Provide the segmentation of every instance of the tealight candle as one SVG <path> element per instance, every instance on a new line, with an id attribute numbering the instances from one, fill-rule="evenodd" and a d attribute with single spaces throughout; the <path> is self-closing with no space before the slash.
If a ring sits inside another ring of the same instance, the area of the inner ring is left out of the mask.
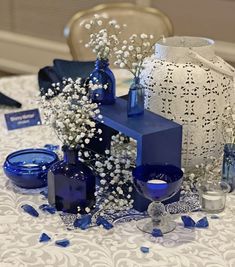
<path id="1" fill-rule="evenodd" d="M 162 180 L 156 179 L 151 179 L 153 180 L 149 180 L 148 183 L 155 184 L 166 184 L 167 182 Z"/>
<path id="2" fill-rule="evenodd" d="M 202 194 L 202 209 L 208 212 L 212 211 L 211 212 L 224 209 L 225 203 L 225 194 L 221 193 L 223 192 L 218 192 L 208 191 L 206 193 Z"/>
<path id="3" fill-rule="evenodd" d="M 27 168 L 33 167 L 37 167 L 39 165 L 37 164 L 30 163 L 26 163 L 22 165 L 25 167 L 29 167 Z"/>

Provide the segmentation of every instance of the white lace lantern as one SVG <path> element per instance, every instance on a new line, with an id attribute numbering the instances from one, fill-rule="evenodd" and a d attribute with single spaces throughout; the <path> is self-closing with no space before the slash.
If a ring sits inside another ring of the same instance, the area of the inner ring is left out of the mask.
<path id="1" fill-rule="evenodd" d="M 157 42 L 155 53 L 146 63 L 146 67 L 142 74 L 141 80 L 146 88 L 145 106 L 152 111 L 177 122 L 183 125 L 183 144 L 182 163 L 185 168 L 202 162 L 210 156 L 218 156 L 222 154 L 223 142 L 221 124 L 221 120 L 225 106 L 234 102 L 233 86 L 234 68 L 219 57 L 215 55 L 213 48 L 214 42 L 209 39 L 194 37 L 170 37 Z"/>

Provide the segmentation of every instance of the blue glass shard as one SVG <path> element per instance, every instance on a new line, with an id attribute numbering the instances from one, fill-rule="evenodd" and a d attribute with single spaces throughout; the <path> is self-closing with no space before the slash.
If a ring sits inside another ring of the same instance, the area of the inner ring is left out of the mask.
<path id="1" fill-rule="evenodd" d="M 47 150 L 55 151 L 59 149 L 59 145 L 47 144 L 43 146 L 45 147 L 43 148 L 49 149 Z"/>
<path id="2" fill-rule="evenodd" d="M 99 227 L 101 225 L 107 230 L 111 230 L 109 229 L 113 228 L 113 225 L 104 218 L 102 216 L 98 216 L 97 221 L 96 219 L 96 223 Z"/>
<path id="3" fill-rule="evenodd" d="M 58 246 L 65 247 L 66 247 L 70 245 L 70 241 L 69 240 L 65 238 L 66 239 L 58 240 L 54 243 Z"/>
<path id="4" fill-rule="evenodd" d="M 85 215 L 84 215 L 80 218 L 75 220 L 74 225 L 75 228 L 79 228 L 83 230 L 84 230 L 88 229 L 91 223 L 91 217 L 93 217 L 89 214 Z"/>
<path id="5" fill-rule="evenodd" d="M 41 190 L 40 194 L 47 198 L 48 198 L 48 191 L 46 190 L 42 191 Z"/>
<path id="6" fill-rule="evenodd" d="M 141 252 L 145 253 L 149 253 L 149 248 L 147 247 L 141 246 L 143 247 L 140 247 Z"/>
<path id="7" fill-rule="evenodd" d="M 47 212 L 51 214 L 55 214 L 56 210 L 56 209 L 48 204 L 43 204 L 39 206 L 39 209 L 44 210 L 42 211 Z"/>
<path id="8" fill-rule="evenodd" d="M 211 215 L 211 217 L 209 218 L 213 219 L 217 219 L 221 218 L 217 215 Z"/>
<path id="9" fill-rule="evenodd" d="M 47 242 L 51 240 L 51 239 L 46 233 L 42 233 L 39 239 L 39 242 Z"/>
<path id="10" fill-rule="evenodd" d="M 159 229 L 153 229 L 152 234 L 153 237 L 162 237 L 163 235 L 162 231 Z"/>
<path id="11" fill-rule="evenodd" d="M 31 205 L 25 204 L 20 207 L 27 213 L 34 217 L 38 217 L 39 215 L 39 214 Z"/>
<path id="12" fill-rule="evenodd" d="M 208 217 L 203 217 L 203 218 L 199 220 L 196 224 L 196 227 L 199 228 L 205 228 L 209 226 L 209 224 L 207 218 Z"/>
<path id="13" fill-rule="evenodd" d="M 184 227 L 188 228 L 193 227 L 195 227 L 195 221 L 189 216 L 181 216 L 181 218 L 184 224 Z"/>

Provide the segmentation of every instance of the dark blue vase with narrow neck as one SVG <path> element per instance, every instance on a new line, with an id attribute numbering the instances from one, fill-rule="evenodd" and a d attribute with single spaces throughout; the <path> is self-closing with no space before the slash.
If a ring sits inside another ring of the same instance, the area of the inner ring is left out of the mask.
<path id="1" fill-rule="evenodd" d="M 107 60 L 101 59 L 97 59 L 95 64 L 95 68 L 91 74 L 89 80 L 90 84 L 92 84 L 95 89 L 90 89 L 90 96 L 92 100 L 92 102 L 99 103 L 103 105 L 108 105 L 113 104 L 115 103 L 116 95 L 116 85 L 115 78 L 113 73 L 109 67 L 109 61 Z"/>
<path id="2" fill-rule="evenodd" d="M 140 85 L 140 81 L 139 77 L 135 77 L 132 84 L 131 84 L 128 95 L 127 112 L 128 117 L 137 116 L 142 115 L 144 112 L 144 87 L 141 83 Z"/>
<path id="3" fill-rule="evenodd" d="M 83 163 L 78 160 L 78 148 L 71 149 L 67 146 L 63 146 L 64 158 L 63 160 L 58 162 L 51 167 L 48 173 L 48 200 L 51 205 L 55 206 L 57 210 L 75 214 L 78 213 L 78 206 L 81 213 L 85 213 L 85 208 L 88 207 L 92 209 L 95 203 L 95 186 L 96 180 L 95 176 L 90 168 Z"/>

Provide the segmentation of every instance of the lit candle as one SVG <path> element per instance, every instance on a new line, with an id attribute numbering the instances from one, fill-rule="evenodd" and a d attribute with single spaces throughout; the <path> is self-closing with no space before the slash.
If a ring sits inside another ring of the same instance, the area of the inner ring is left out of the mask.
<path id="1" fill-rule="evenodd" d="M 224 195 L 219 192 L 207 191 L 206 193 L 202 194 L 202 208 L 207 211 L 215 211 L 223 209 L 225 204 L 225 195 Z"/>
<path id="2" fill-rule="evenodd" d="M 33 167 L 37 167 L 38 165 L 39 164 L 30 163 L 26 163 L 22 165 L 25 167 L 29 167 L 27 168 Z"/>
<path id="3" fill-rule="evenodd" d="M 165 184 L 168 183 L 162 180 L 156 179 L 151 179 L 153 180 L 149 180 L 148 183 L 155 184 Z"/>

